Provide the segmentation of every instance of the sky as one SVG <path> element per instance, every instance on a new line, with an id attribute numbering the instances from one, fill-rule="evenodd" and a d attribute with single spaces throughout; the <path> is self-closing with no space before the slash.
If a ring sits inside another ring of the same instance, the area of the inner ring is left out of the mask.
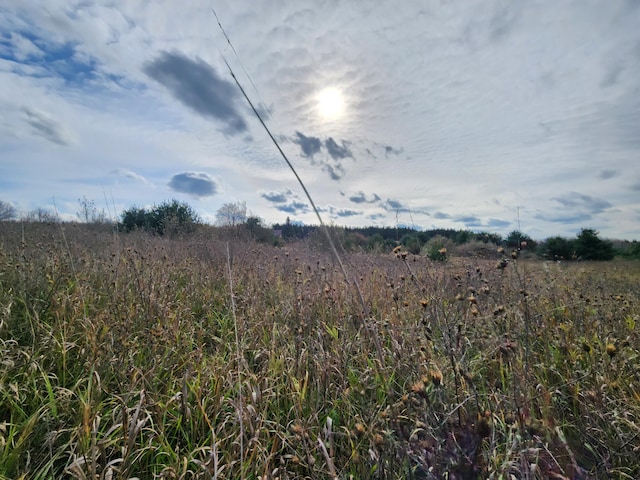
<path id="1" fill-rule="evenodd" d="M 113 219 L 130 207 L 146 208 L 174 199 L 188 203 L 207 222 L 215 222 L 215 213 L 224 203 L 245 202 L 250 213 L 270 224 L 286 221 L 318 224 L 304 191 L 257 116 L 256 111 L 307 188 L 325 223 L 343 226 L 409 226 L 419 229 L 450 228 L 503 234 L 519 230 L 538 240 L 554 236 L 574 237 L 583 228 L 594 228 L 603 238 L 640 239 L 640 2 L 633 0 L 461 0 L 385 1 L 282 0 L 267 2 L 244 0 L 101 0 L 0 0 L 0 198 L 24 213 L 43 207 L 68 220 L 77 219 L 81 199 L 88 199 Z M 254 113 L 235 80 L 255 107 Z"/>

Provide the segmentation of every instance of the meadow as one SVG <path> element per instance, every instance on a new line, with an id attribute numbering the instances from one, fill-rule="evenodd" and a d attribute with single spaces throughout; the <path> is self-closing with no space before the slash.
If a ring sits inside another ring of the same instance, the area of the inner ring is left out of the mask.
<path id="1" fill-rule="evenodd" d="M 555 263 L 523 258 L 500 264 L 499 258 L 454 257 L 437 262 L 398 248 L 390 253 L 341 252 L 347 277 L 328 249 L 302 240 L 278 247 L 217 235 L 214 229 L 202 229 L 188 236 L 160 237 L 141 233 L 117 234 L 109 226 L 2 222 L 0 236 L 0 479 L 70 479 L 334 479 L 539 479 L 640 479 L 640 261 Z"/>

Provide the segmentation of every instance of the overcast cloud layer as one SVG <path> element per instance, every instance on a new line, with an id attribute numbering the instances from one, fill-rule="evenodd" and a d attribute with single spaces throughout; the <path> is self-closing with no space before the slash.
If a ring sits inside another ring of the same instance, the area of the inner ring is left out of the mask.
<path id="1" fill-rule="evenodd" d="M 233 1 L 200 2 L 199 6 L 166 0 L 152 2 L 71 0 L 11 0 L 0 3 L 0 200 L 12 202 L 22 212 L 55 205 L 63 218 L 74 218 L 81 198 L 92 199 L 114 217 L 127 207 L 157 204 L 172 198 L 189 202 L 204 219 L 212 219 L 223 202 L 246 201 L 249 210 L 269 222 L 299 221 L 317 223 L 305 196 L 238 88 L 225 60 L 306 184 L 324 218 L 339 225 L 410 225 L 420 228 L 465 228 L 506 234 L 517 228 L 539 240 L 553 235 L 574 236 L 582 228 L 597 228 L 605 238 L 640 238 L 640 2 L 617 0 L 511 2 L 507 0 L 396 2 L 281 1 L 276 9 L 267 2 Z M 326 87 L 342 92 L 343 110 L 338 116 L 324 113 L 317 100 Z M 218 27 L 213 7 L 232 43 L 233 49 Z"/>

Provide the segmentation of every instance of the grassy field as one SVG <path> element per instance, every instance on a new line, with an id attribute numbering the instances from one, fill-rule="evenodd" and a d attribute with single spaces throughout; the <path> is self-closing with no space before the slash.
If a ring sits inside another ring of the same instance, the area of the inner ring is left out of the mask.
<path id="1" fill-rule="evenodd" d="M 451 258 L 439 263 L 398 250 L 384 255 L 344 253 L 347 279 L 328 251 L 300 242 L 280 248 L 217 238 L 206 229 L 187 238 L 159 238 L 139 234 L 115 235 L 108 227 L 4 223 L 0 227 L 0 478 L 164 479 L 311 479 L 640 478 L 640 266 L 639 262 L 561 263 L 517 259 L 501 270 L 496 259 Z"/>

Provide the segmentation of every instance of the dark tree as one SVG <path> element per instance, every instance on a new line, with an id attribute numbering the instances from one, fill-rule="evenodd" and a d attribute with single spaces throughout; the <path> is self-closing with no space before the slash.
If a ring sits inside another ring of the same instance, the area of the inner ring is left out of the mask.
<path id="1" fill-rule="evenodd" d="M 507 237 L 505 241 L 508 247 L 516 249 L 528 250 L 532 250 L 536 248 L 537 244 L 530 236 L 521 232 L 517 230 L 513 230 Z"/>
<path id="2" fill-rule="evenodd" d="M 120 226 L 123 231 L 128 231 L 140 229 L 160 235 L 168 233 L 184 233 L 192 231 L 201 221 L 199 217 L 192 208 L 187 204 L 173 200 L 154 207 L 148 211 L 146 209 L 134 207 L 124 211 L 121 216 Z"/>
<path id="3" fill-rule="evenodd" d="M 540 252 L 543 257 L 554 260 L 570 260 L 574 257 L 575 251 L 575 241 L 558 236 L 547 238 L 547 240 L 540 246 Z"/>
<path id="4" fill-rule="evenodd" d="M 582 229 L 575 241 L 575 246 L 576 254 L 580 259 L 587 260 L 593 260 L 604 261 L 613 259 L 615 254 L 612 242 L 601 240 L 598 236 L 598 232 L 593 229 Z"/>

